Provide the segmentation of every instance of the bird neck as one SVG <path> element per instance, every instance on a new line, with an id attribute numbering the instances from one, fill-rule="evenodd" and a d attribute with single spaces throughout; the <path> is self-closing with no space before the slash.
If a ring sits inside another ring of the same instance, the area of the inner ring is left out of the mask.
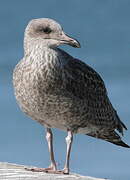
<path id="1" fill-rule="evenodd" d="M 28 44 L 28 46 L 24 45 L 25 53 L 25 57 L 29 57 L 25 59 L 28 60 L 32 62 L 32 60 L 34 64 L 37 64 L 37 62 L 42 62 L 42 64 L 52 64 L 50 65 L 57 67 L 55 66 L 62 67 L 68 62 L 70 55 L 66 53 L 62 50 L 58 48 L 51 48 L 40 43 L 35 43 L 31 44 Z M 66 58 L 67 57 L 69 58 Z"/>

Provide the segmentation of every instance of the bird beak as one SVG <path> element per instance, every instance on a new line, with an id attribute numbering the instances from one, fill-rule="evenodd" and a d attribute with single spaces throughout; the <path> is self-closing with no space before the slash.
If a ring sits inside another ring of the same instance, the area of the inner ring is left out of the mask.
<path id="1" fill-rule="evenodd" d="M 60 40 L 62 44 L 67 44 L 71 46 L 76 48 L 80 48 L 81 47 L 79 42 L 76 40 L 68 36 L 67 34 L 63 33 L 62 36 L 61 40 Z"/>

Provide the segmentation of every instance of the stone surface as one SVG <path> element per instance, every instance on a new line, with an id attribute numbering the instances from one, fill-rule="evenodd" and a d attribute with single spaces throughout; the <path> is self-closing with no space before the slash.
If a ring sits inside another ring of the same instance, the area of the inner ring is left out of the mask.
<path id="1" fill-rule="evenodd" d="M 40 180 L 104 180 L 106 179 L 101 179 L 97 178 L 84 176 L 77 174 L 73 174 L 73 173 L 69 175 L 50 174 L 41 172 L 33 172 L 27 171 L 26 172 L 25 167 L 29 167 L 28 166 L 13 164 L 4 162 L 0 162 L 0 180 L 37 180 L 35 179 Z"/>

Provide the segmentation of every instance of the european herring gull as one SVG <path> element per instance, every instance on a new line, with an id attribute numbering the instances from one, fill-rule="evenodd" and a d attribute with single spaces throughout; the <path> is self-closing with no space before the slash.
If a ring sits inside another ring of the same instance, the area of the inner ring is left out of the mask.
<path id="1" fill-rule="evenodd" d="M 130 147 L 122 141 L 117 131 L 123 135 L 123 129 L 127 129 L 123 122 L 119 118 L 116 111 L 113 107 L 107 95 L 107 92 L 103 81 L 99 74 L 89 66 L 80 60 L 73 57 L 64 51 L 58 48 L 59 45 L 66 44 L 79 48 L 80 44 L 78 41 L 65 34 L 60 24 L 51 19 L 45 18 L 41 18 L 39 19 L 34 19 L 29 22 L 25 31 L 24 44 L 24 57 L 15 67 L 13 75 L 13 81 L 16 99 L 23 112 L 33 119 L 37 121 L 46 128 L 46 139 L 47 139 L 51 163 L 48 168 L 41 168 L 27 169 L 33 171 L 40 171 L 54 173 L 62 173 L 69 174 L 69 164 L 70 154 L 73 138 L 73 134 L 80 133 L 105 140 L 120 146 L 130 148 Z M 68 136 L 66 137 L 67 149 L 65 165 L 63 170 L 57 170 L 56 162 L 55 162 L 53 150 L 53 136 L 51 128 L 58 128 L 68 132 Z"/>

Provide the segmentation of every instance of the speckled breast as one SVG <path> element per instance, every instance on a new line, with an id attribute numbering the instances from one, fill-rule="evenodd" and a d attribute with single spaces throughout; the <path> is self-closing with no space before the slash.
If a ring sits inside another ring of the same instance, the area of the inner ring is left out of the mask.
<path id="1" fill-rule="evenodd" d="M 70 95 L 69 92 L 65 92 L 64 89 L 62 80 L 58 75 L 58 71 L 56 71 L 57 73 L 56 75 L 54 71 L 51 72 L 51 77 L 50 74 L 43 68 L 45 67 L 40 67 L 40 71 L 38 70 L 39 68 L 32 68 L 30 64 L 28 64 L 23 61 L 21 61 L 16 67 L 14 71 L 13 80 L 15 91 L 15 95 L 19 105 L 23 112 L 24 112 L 33 119 L 36 120 L 42 124 L 45 125 L 56 128 L 59 128 L 64 130 L 68 129 L 72 129 L 72 128 L 76 130 L 79 125 L 84 127 L 84 122 L 86 123 L 87 110 L 83 103 L 84 102 L 77 101 L 77 99 L 73 99 Z M 81 121 L 81 113 L 82 115 L 82 120 L 84 120 L 85 121 Z"/>

